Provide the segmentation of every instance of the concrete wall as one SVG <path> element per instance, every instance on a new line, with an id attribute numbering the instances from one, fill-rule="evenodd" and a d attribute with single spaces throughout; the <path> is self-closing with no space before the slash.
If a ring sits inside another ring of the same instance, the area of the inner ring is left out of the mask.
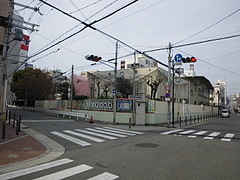
<path id="1" fill-rule="evenodd" d="M 179 119 L 180 115 L 183 118 L 192 116 L 211 115 L 217 115 L 218 111 L 217 107 L 204 106 L 196 105 L 192 105 L 179 103 L 175 103 L 174 106 L 174 119 L 176 122 L 178 117 Z M 150 106 L 148 101 L 147 105 L 146 112 L 146 115 L 145 113 L 146 119 L 145 124 L 152 125 L 162 124 L 167 123 L 167 112 L 168 106 L 167 102 L 161 101 L 154 101 L 152 100 Z M 89 119 L 92 117 L 94 121 L 100 121 L 106 123 L 112 123 L 113 121 L 113 112 L 111 111 L 104 111 L 103 109 L 99 110 L 85 109 L 78 109 L 76 108 L 72 111 L 81 112 L 87 114 Z M 37 110 L 42 111 L 45 109 L 48 109 L 69 110 L 70 105 L 70 101 L 36 101 L 35 105 Z M 117 112 L 116 115 L 116 123 L 121 124 L 128 124 L 130 117 L 132 121 L 132 112 Z M 172 104 L 171 106 L 171 112 L 172 110 Z M 80 104 L 78 103 L 73 103 L 76 104 Z"/>

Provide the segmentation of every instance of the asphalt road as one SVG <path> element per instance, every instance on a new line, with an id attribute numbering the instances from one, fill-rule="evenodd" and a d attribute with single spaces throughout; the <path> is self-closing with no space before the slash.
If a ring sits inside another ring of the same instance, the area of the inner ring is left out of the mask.
<path id="1" fill-rule="evenodd" d="M 240 179 L 240 152 L 239 148 L 240 138 L 240 116 L 233 115 L 229 118 L 220 118 L 213 121 L 187 127 L 171 128 L 161 128 L 147 131 L 143 129 L 136 132 L 132 131 L 133 135 L 125 134 L 125 137 L 114 137 L 118 139 L 108 139 L 101 137 L 97 137 L 103 142 L 95 142 L 91 140 L 68 133 L 64 130 L 75 132 L 77 129 L 94 132 L 91 129 L 107 132 L 106 124 L 90 124 L 85 122 L 68 120 L 51 116 L 46 116 L 40 113 L 15 110 L 17 114 L 21 113 L 24 125 L 33 129 L 49 137 L 66 148 L 65 154 L 55 160 L 60 160 L 67 158 L 73 161 L 21 177 L 14 178 L 20 180 L 32 179 L 40 177 L 44 179 L 52 179 L 49 174 L 62 172 L 62 174 L 52 174 L 57 179 L 66 175 L 66 179 L 74 180 L 87 179 L 100 175 L 104 175 L 112 179 L 137 180 L 141 179 L 154 180 L 176 180 L 197 179 L 201 180 L 212 179 L 224 180 L 228 179 L 235 180 Z M 80 139 L 91 144 L 84 146 L 60 137 L 59 133 Z M 72 172 L 74 174 L 67 178 L 67 174 Z M 115 127 L 119 132 L 120 126 L 116 125 Z M 96 129 L 101 126 L 105 129 Z M 107 135 L 113 138 L 114 135 Z M 97 136 L 88 134 L 90 136 Z M 141 134 L 136 133 L 141 132 Z"/>

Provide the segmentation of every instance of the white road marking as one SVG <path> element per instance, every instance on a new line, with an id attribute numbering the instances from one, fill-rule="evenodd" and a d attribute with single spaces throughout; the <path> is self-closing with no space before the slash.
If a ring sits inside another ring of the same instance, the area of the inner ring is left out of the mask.
<path id="1" fill-rule="evenodd" d="M 83 134 L 68 130 L 64 130 L 64 132 L 77 136 L 85 138 L 99 143 L 102 142 L 106 141 L 105 140 L 97 138 Z"/>
<path id="2" fill-rule="evenodd" d="M 196 135 L 202 135 L 208 132 L 206 131 L 200 131 L 198 132 L 193 134 Z"/>
<path id="3" fill-rule="evenodd" d="M 173 130 L 161 133 L 162 134 L 166 135 L 177 132 L 184 130 L 182 129 L 175 129 L 177 130 Z"/>
<path id="4" fill-rule="evenodd" d="M 100 137 L 112 140 L 117 139 L 116 137 L 109 136 L 98 133 L 88 131 L 79 129 L 75 129 L 75 131 L 81 132 L 84 133 L 89 134 Z"/>
<path id="5" fill-rule="evenodd" d="M 94 128 L 96 129 L 103 130 L 109 132 L 117 133 L 127 135 L 128 135 L 132 136 L 137 135 L 135 134 L 124 132 L 114 130 L 101 128 L 97 127 Z"/>
<path id="6" fill-rule="evenodd" d="M 77 174 L 87 171 L 91 169 L 93 169 L 93 167 L 83 164 L 78 166 L 77 166 L 67 169 L 60 171 L 44 176 L 43 176 L 39 178 L 33 179 L 36 180 L 47 180 L 45 179 L 58 180 L 63 179 Z"/>
<path id="7" fill-rule="evenodd" d="M 140 134 L 144 134 L 145 133 L 135 131 L 131 131 L 127 130 L 119 129 L 108 127 L 104 127 L 104 128 L 116 130 L 130 133 Z"/>
<path id="8" fill-rule="evenodd" d="M 0 175 L 0 179 L 3 180 L 11 179 L 22 176 L 33 173 L 47 169 L 58 166 L 72 162 L 73 162 L 73 160 L 66 158 L 59 160 L 50 162 L 48 163 L 43 164 L 31 167 L 20 170 L 15 171 L 3 174 Z"/>
<path id="9" fill-rule="evenodd" d="M 186 131 L 178 133 L 180 134 L 187 134 L 197 131 L 195 130 L 188 130 Z"/>
<path id="10" fill-rule="evenodd" d="M 92 144 L 87 142 L 86 142 L 76 138 L 66 135 L 65 134 L 54 131 L 55 132 L 51 132 L 51 133 L 63 138 L 68 140 L 79 145 L 84 146 L 88 146 Z"/>
<path id="11" fill-rule="evenodd" d="M 229 133 L 228 133 L 224 136 L 225 137 L 220 140 L 222 141 L 226 141 L 230 142 L 232 138 L 233 138 L 235 134 Z"/>
<path id="12" fill-rule="evenodd" d="M 209 136 L 204 137 L 204 139 L 211 140 L 215 137 L 219 135 L 220 134 L 222 133 L 219 132 L 214 132 L 208 135 Z"/>
<path id="13" fill-rule="evenodd" d="M 110 135 L 120 137 L 127 137 L 127 136 L 114 133 L 107 132 L 99 130 L 88 128 L 86 128 L 87 130 L 101 133 Z"/>
<path id="14" fill-rule="evenodd" d="M 91 178 L 87 179 L 88 180 L 113 180 L 118 178 L 120 176 L 117 176 L 113 174 L 106 172 L 105 172 L 101 174 Z"/>

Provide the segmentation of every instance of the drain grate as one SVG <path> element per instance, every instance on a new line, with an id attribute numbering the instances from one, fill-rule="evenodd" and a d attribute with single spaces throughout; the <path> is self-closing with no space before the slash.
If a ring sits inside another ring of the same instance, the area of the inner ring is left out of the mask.
<path id="1" fill-rule="evenodd" d="M 134 145 L 138 147 L 142 147 L 151 148 L 157 147 L 160 145 L 153 143 L 141 143 Z"/>

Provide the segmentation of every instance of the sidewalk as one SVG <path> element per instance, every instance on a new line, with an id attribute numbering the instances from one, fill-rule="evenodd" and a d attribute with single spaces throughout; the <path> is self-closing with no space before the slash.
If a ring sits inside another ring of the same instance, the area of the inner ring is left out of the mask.
<path id="1" fill-rule="evenodd" d="M 16 135 L 16 126 L 14 129 L 11 123 L 10 126 L 7 122 L 6 124 L 5 139 L 2 139 L 2 121 L 0 124 L 0 174 L 16 170 L 49 161 L 58 157 L 64 153 L 65 148 L 60 145 L 54 141 L 43 135 L 33 130 L 22 125 L 22 128 L 18 135 Z"/>
<path id="2" fill-rule="evenodd" d="M 0 151 L 0 166 L 21 161 L 33 158 L 38 156 L 42 154 L 47 150 L 46 147 L 22 130 L 19 133 L 19 135 L 16 135 L 16 126 L 14 129 L 11 123 L 10 126 L 7 122 L 6 127 L 5 139 L 2 139 L 2 121 L 0 127 L 1 128 Z"/>

